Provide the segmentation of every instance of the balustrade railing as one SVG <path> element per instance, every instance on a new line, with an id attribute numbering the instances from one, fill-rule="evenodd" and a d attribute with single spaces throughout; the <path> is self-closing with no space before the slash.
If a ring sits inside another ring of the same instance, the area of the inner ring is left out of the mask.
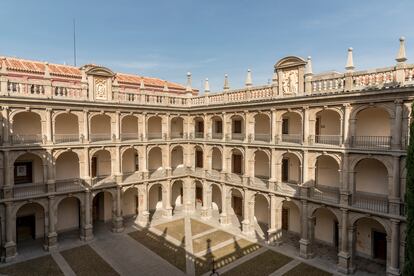
<path id="1" fill-rule="evenodd" d="M 387 69 L 388 68 L 380 70 L 379 71 L 370 73 L 360 72 L 356 72 L 352 77 L 353 83 L 353 87 L 356 89 L 362 89 L 370 87 L 376 87 L 381 86 L 388 83 L 392 83 L 395 82 L 395 72 L 396 72 L 393 68 Z"/>
<path id="2" fill-rule="evenodd" d="M 148 136 L 149 141 L 150 140 L 162 139 L 162 133 L 160 132 L 149 132 L 147 138 Z"/>
<path id="3" fill-rule="evenodd" d="M 64 192 L 77 191 L 84 190 L 85 188 L 82 183 L 82 180 L 78 178 L 74 178 L 72 179 L 56 180 L 55 185 L 56 192 Z"/>
<path id="4" fill-rule="evenodd" d="M 340 198 L 339 189 L 337 188 L 325 186 L 319 186 L 315 187 L 310 188 L 310 197 L 318 200 L 323 201 L 335 203 L 339 203 Z"/>
<path id="5" fill-rule="evenodd" d="M 302 134 L 282 134 L 282 142 L 293 143 L 301 144 L 302 142 Z"/>
<path id="6" fill-rule="evenodd" d="M 174 139 L 178 139 L 183 138 L 183 132 L 172 132 L 171 134 L 171 138 Z"/>
<path id="7" fill-rule="evenodd" d="M 345 83 L 345 79 L 343 75 L 341 75 L 337 77 L 333 77 L 322 79 L 317 80 L 319 79 L 314 80 L 311 82 L 312 88 L 312 93 L 327 93 L 343 91 L 344 89 Z"/>
<path id="8" fill-rule="evenodd" d="M 372 148 L 387 149 L 391 147 L 391 136 L 352 136 L 352 140 L 351 143 L 353 147 L 362 148 Z"/>
<path id="9" fill-rule="evenodd" d="M 223 133 L 212 133 L 212 138 L 215 139 L 222 139 L 223 137 Z"/>
<path id="10" fill-rule="evenodd" d="M 41 134 L 25 134 L 27 135 L 19 134 L 15 134 L 11 135 L 11 141 L 13 145 L 22 144 L 39 144 L 43 143 L 43 138 Z"/>
<path id="11" fill-rule="evenodd" d="M 54 142 L 57 143 L 68 143 L 79 142 L 80 140 L 79 134 L 55 134 L 54 137 Z"/>
<path id="12" fill-rule="evenodd" d="M 237 140 L 241 141 L 245 139 L 245 134 L 243 133 L 232 133 L 231 138 L 233 140 Z"/>
<path id="13" fill-rule="evenodd" d="M 200 138 L 198 139 L 204 138 L 204 132 L 195 132 L 195 138 Z"/>
<path id="14" fill-rule="evenodd" d="M 261 134 L 259 133 L 254 135 L 254 140 L 257 141 L 270 142 L 271 135 L 269 134 Z"/>
<path id="15" fill-rule="evenodd" d="M 369 210 L 382 213 L 388 213 L 388 200 L 386 195 L 377 195 L 365 193 L 357 192 L 353 195 L 353 206 L 358 208 L 363 209 Z"/>
<path id="16" fill-rule="evenodd" d="M 33 183 L 29 184 L 15 184 L 13 187 L 13 197 L 16 198 L 21 198 L 30 197 L 43 194 L 46 193 L 46 185 L 43 183 L 37 183 L 31 184 Z"/>
<path id="17" fill-rule="evenodd" d="M 283 183 L 278 183 L 278 185 L 276 187 L 276 192 L 280 192 L 279 193 L 291 196 L 299 195 L 299 191 L 300 187 L 296 184 L 290 183 L 281 182 Z"/>
<path id="18" fill-rule="evenodd" d="M 342 143 L 342 136 L 338 135 L 315 135 L 315 140 L 314 142 L 318 144 L 335 145 L 341 145 Z"/>
<path id="19" fill-rule="evenodd" d="M 121 140 L 125 141 L 126 140 L 137 140 L 138 138 L 138 134 L 137 132 L 129 133 L 124 133 L 126 132 L 120 134 L 121 137 Z"/>
<path id="20" fill-rule="evenodd" d="M 110 133 L 92 133 L 91 132 L 90 137 L 91 142 L 109 141 L 113 140 L 110 138 L 112 138 Z"/>

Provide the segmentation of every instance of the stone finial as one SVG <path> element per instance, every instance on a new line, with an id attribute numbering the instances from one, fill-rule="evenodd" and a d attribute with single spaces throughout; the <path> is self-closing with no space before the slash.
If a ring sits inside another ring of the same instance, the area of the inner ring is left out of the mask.
<path id="1" fill-rule="evenodd" d="M 313 73 L 312 65 L 312 61 L 311 56 L 308 56 L 305 70 L 305 75 L 312 75 Z"/>
<path id="2" fill-rule="evenodd" d="M 6 58 L 4 57 L 0 57 L 0 72 L 2 73 L 6 73 L 7 69 L 6 62 Z"/>
<path id="3" fill-rule="evenodd" d="M 252 76 L 250 68 L 249 70 L 248 68 L 245 82 L 246 87 L 248 87 L 252 86 Z"/>
<path id="4" fill-rule="evenodd" d="M 210 91 L 209 81 L 207 77 L 205 80 L 204 90 L 204 94 L 208 94 Z"/>
<path id="5" fill-rule="evenodd" d="M 396 60 L 398 63 L 403 63 L 407 60 L 406 56 L 405 45 L 405 39 L 406 38 L 402 37 L 399 39 L 400 43 L 399 50 L 397 55 Z"/>
<path id="6" fill-rule="evenodd" d="M 45 72 L 44 74 L 45 78 L 50 78 L 49 63 L 47 62 L 43 63 L 45 64 Z"/>
<path id="7" fill-rule="evenodd" d="M 191 78 L 191 73 L 189 72 L 188 71 L 187 76 L 186 91 L 188 92 L 192 92 L 191 81 L 192 81 Z"/>
<path id="8" fill-rule="evenodd" d="M 83 67 L 79 70 L 81 70 L 81 74 L 82 78 L 81 77 L 81 82 L 86 83 L 87 81 L 87 76 L 85 70 L 85 68 Z"/>
<path id="9" fill-rule="evenodd" d="M 278 74 L 275 70 L 272 77 L 272 84 L 277 84 L 278 82 Z"/>
<path id="10" fill-rule="evenodd" d="M 140 84 L 140 90 L 144 90 L 145 89 L 144 78 L 141 77 Z"/>
<path id="11" fill-rule="evenodd" d="M 168 92 L 169 90 L 167 81 L 164 81 L 163 93 L 164 92 Z"/>
<path id="12" fill-rule="evenodd" d="M 353 59 L 353 49 L 351 46 L 349 49 L 348 47 L 348 52 L 347 61 L 345 69 L 348 71 L 346 72 L 351 72 L 355 69 Z"/>
<path id="13" fill-rule="evenodd" d="M 228 91 L 230 89 L 229 84 L 228 76 L 229 75 L 225 74 L 224 79 L 224 84 L 223 89 L 224 91 Z"/>

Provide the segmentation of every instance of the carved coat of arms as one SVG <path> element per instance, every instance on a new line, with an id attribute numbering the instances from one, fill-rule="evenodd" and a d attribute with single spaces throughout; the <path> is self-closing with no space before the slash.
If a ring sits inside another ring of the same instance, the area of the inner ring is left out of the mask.
<path id="1" fill-rule="evenodd" d="M 296 70 L 289 70 L 291 71 L 287 71 L 283 72 L 283 76 L 282 85 L 283 93 L 291 94 L 293 93 L 297 93 L 298 91 L 298 71 Z"/>
<path id="2" fill-rule="evenodd" d="M 106 80 L 104 79 L 96 79 L 95 82 L 95 98 L 97 99 L 106 100 L 107 98 L 107 93 Z"/>

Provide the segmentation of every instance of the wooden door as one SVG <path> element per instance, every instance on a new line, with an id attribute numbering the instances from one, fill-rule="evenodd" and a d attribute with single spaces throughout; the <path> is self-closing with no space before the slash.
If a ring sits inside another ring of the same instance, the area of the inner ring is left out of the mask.
<path id="1" fill-rule="evenodd" d="M 241 197 L 233 196 L 233 209 L 236 215 L 241 217 L 243 214 L 243 208 L 242 199 Z"/>
<path id="2" fill-rule="evenodd" d="M 288 182 L 289 178 L 289 160 L 287 159 L 282 159 L 282 182 Z"/>
<path id="3" fill-rule="evenodd" d="M 284 230 L 288 231 L 289 229 L 289 210 L 285 208 L 282 208 L 282 230 Z"/>
<path id="4" fill-rule="evenodd" d="M 240 174 L 242 174 L 242 156 L 240 155 L 235 155 L 234 153 L 233 158 L 233 173 Z"/>
<path id="5" fill-rule="evenodd" d="M 91 166 L 91 177 L 96 177 L 97 175 L 97 157 L 92 157 Z"/>
<path id="6" fill-rule="evenodd" d="M 384 260 L 386 259 L 386 246 L 387 248 L 386 234 L 381 232 L 373 231 L 373 254 L 375 259 L 379 259 Z"/>

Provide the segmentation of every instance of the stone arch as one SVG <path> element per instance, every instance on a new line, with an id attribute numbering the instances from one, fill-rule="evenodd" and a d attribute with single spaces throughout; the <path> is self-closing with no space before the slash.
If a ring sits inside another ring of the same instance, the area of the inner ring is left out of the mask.
<path id="1" fill-rule="evenodd" d="M 79 156 L 78 156 L 77 152 L 71 151 L 66 150 L 59 153 L 58 152 L 54 167 L 55 171 L 55 177 L 56 181 L 67 179 L 79 179 L 81 175 L 80 160 Z"/>
<path id="2" fill-rule="evenodd" d="M 230 150 L 231 156 L 231 173 L 240 174 L 244 174 L 246 168 L 244 163 L 245 154 L 243 149 L 235 147 Z"/>
<path id="3" fill-rule="evenodd" d="M 171 188 L 171 205 L 174 209 L 179 206 L 182 206 L 183 204 L 183 186 L 184 184 L 182 180 L 176 180 L 172 183 Z"/>
<path id="4" fill-rule="evenodd" d="M 30 202 L 25 201 L 20 203 L 15 206 L 13 214 L 13 218 L 15 219 L 14 229 L 13 234 L 18 245 L 20 241 L 28 239 L 37 239 L 41 238 L 45 239 L 48 231 L 48 226 L 47 211 L 47 202 L 40 200 L 35 200 Z M 29 227 L 30 231 L 29 236 L 26 234 Z M 27 231 L 20 231 L 25 230 Z"/>
<path id="5" fill-rule="evenodd" d="M 210 148 L 211 163 L 211 167 L 213 170 L 222 171 L 223 165 L 223 151 L 221 147 L 214 146 Z"/>
<path id="6" fill-rule="evenodd" d="M 261 112 L 254 115 L 254 139 L 258 141 L 264 141 L 266 142 L 270 141 L 271 135 L 271 129 L 272 127 L 271 118 L 268 113 L 265 113 Z"/>
<path id="7" fill-rule="evenodd" d="M 180 167 L 184 167 L 184 150 L 183 146 L 179 145 L 172 145 L 170 148 L 170 158 L 171 158 L 170 162 L 172 169 L 173 170 L 174 170 Z"/>
<path id="8" fill-rule="evenodd" d="M 112 175 L 112 154 L 110 150 L 103 148 L 99 148 L 95 149 L 92 149 L 90 153 L 91 159 L 90 165 L 91 169 L 91 177 L 98 177 L 98 178 L 107 176 Z"/>
<path id="9" fill-rule="evenodd" d="M 161 147 L 157 146 L 153 146 L 148 149 L 148 170 L 151 172 L 159 170 L 163 168 L 162 155 L 162 151 Z"/>
<path id="10" fill-rule="evenodd" d="M 131 174 L 136 172 L 139 171 L 139 155 L 138 150 L 134 147 L 126 147 L 122 149 L 121 150 L 121 172 L 124 174 Z"/>
<path id="11" fill-rule="evenodd" d="M 131 140 L 138 139 L 138 117 L 132 114 L 125 114 L 120 118 L 121 122 L 121 139 L 124 140 Z"/>
<path id="12" fill-rule="evenodd" d="M 330 244 L 330 245 L 339 246 L 340 242 L 339 241 L 339 226 L 341 223 L 341 215 L 332 208 L 324 206 L 310 206 L 311 208 L 309 212 L 314 220 L 311 231 L 311 240 L 315 239 L 322 242 Z"/>
<path id="13" fill-rule="evenodd" d="M 17 112 L 15 112 L 10 115 L 10 119 L 11 129 L 10 127 L 12 142 L 13 144 L 32 143 L 41 143 L 43 140 L 43 134 L 45 131 L 44 126 L 45 128 L 44 122 L 45 122 L 40 113 L 33 110 L 28 111 L 26 110 L 20 110 Z"/>
<path id="14" fill-rule="evenodd" d="M 339 188 L 340 176 L 341 168 L 341 164 L 336 155 L 330 154 L 319 154 L 315 159 L 314 167 L 315 169 L 315 176 L 314 178 L 315 182 L 315 186 L 327 186 L 332 187 Z"/>
<path id="15" fill-rule="evenodd" d="M 281 170 L 281 181 L 284 182 L 298 184 L 302 181 L 302 167 L 303 161 L 301 157 L 302 156 L 295 152 L 290 152 L 288 151 L 281 155 L 280 162 L 279 162 Z"/>
<path id="16" fill-rule="evenodd" d="M 196 116 L 193 118 L 194 126 L 194 130 L 195 138 L 203 138 L 204 136 L 205 129 L 205 125 L 204 118 L 201 116 Z"/>
<path id="17" fill-rule="evenodd" d="M 80 235 L 80 231 L 82 224 L 82 220 L 83 222 L 82 216 L 83 216 L 81 211 L 82 207 L 82 201 L 79 197 L 75 196 L 67 196 L 62 198 L 55 204 L 56 216 L 57 220 L 56 221 L 56 229 L 57 233 L 70 231 L 76 229 Z"/>
<path id="18" fill-rule="evenodd" d="M 392 180 L 392 172 L 382 160 L 378 158 L 372 157 L 365 158 L 361 157 L 363 158 L 358 158 L 356 163 L 353 163 L 352 170 L 354 178 L 354 185 L 353 189 L 357 192 L 368 193 L 372 193 L 380 195 L 387 196 L 388 194 L 390 185 L 389 184 Z"/>
<path id="19" fill-rule="evenodd" d="M 223 191 L 221 185 L 218 184 L 213 182 L 214 183 L 210 183 L 209 186 L 208 186 L 211 191 L 212 200 L 211 201 L 211 208 L 216 211 L 220 213 L 222 209 L 223 204 L 222 199 L 222 195 Z"/>
<path id="20" fill-rule="evenodd" d="M 47 157 L 38 153 L 34 151 L 28 152 L 16 152 L 14 156 L 11 159 L 13 168 L 13 172 L 9 172 L 12 177 L 11 181 L 15 184 L 19 184 L 36 183 L 40 184 L 45 182 L 48 176 L 47 171 Z M 22 170 L 22 176 L 17 176 L 15 177 L 14 173 L 15 169 L 20 175 L 19 171 Z"/>
<path id="21" fill-rule="evenodd" d="M 79 128 L 80 130 L 79 121 L 79 116 L 75 113 L 65 111 L 61 111 L 53 115 L 54 139 L 55 143 L 74 142 L 78 142 L 80 137 Z"/>
<path id="22" fill-rule="evenodd" d="M 160 183 L 156 182 L 158 183 L 152 183 L 148 188 L 148 211 L 153 212 L 159 209 L 163 209 L 163 196 L 165 189 L 164 185 Z"/>
<path id="23" fill-rule="evenodd" d="M 194 162 L 195 168 L 204 168 L 204 150 L 203 146 L 197 145 L 195 145 L 194 148 Z"/>
<path id="24" fill-rule="evenodd" d="M 90 115 L 89 119 L 90 133 L 90 137 L 91 141 L 96 141 L 94 142 L 100 141 L 111 140 L 112 123 L 112 119 L 110 115 L 105 113 L 94 113 Z"/>
<path id="25" fill-rule="evenodd" d="M 114 215 L 114 207 L 116 206 L 115 202 L 116 196 L 116 189 L 105 189 L 103 190 L 99 190 L 92 193 L 92 217 L 93 223 L 100 221 L 107 222 L 113 219 Z"/>
<path id="26" fill-rule="evenodd" d="M 254 208 L 253 213 L 254 225 L 257 223 L 260 229 L 258 235 L 263 237 L 263 238 L 267 239 L 268 235 L 268 231 L 270 227 L 270 220 L 271 216 L 270 211 L 270 201 L 267 195 L 263 194 L 264 193 L 257 192 L 251 197 L 254 201 Z"/>
<path id="27" fill-rule="evenodd" d="M 161 139 L 162 137 L 162 117 L 157 114 L 155 115 L 149 116 L 147 119 L 147 131 L 148 139 Z"/>
<path id="28" fill-rule="evenodd" d="M 123 217 L 127 217 L 136 216 L 138 213 L 138 189 L 134 186 L 133 186 L 126 188 L 122 195 L 122 213 Z"/>
<path id="29" fill-rule="evenodd" d="M 246 132 L 246 127 L 245 125 L 246 119 L 244 114 L 237 114 L 237 113 L 230 116 L 231 126 L 231 135 L 232 140 L 243 140 Z"/>
<path id="30" fill-rule="evenodd" d="M 391 135 L 394 116 L 394 110 L 386 105 L 382 104 L 377 104 L 375 105 L 366 105 L 360 106 L 354 109 L 351 113 L 350 120 L 352 124 L 351 131 L 353 131 L 352 135 L 357 137 L 366 136 L 378 136 L 382 137 L 385 136 L 390 137 Z"/>
<path id="31" fill-rule="evenodd" d="M 330 144 L 339 145 L 341 141 L 340 136 L 342 132 L 341 130 L 342 128 L 342 112 L 335 108 L 323 108 L 315 113 L 315 125 L 313 126 L 315 135 L 315 143 Z"/>
<path id="32" fill-rule="evenodd" d="M 221 139 L 224 132 L 224 125 L 222 116 L 218 115 L 214 115 L 210 117 L 211 124 L 211 128 L 212 138 L 215 139 Z"/>
<path id="33" fill-rule="evenodd" d="M 173 116 L 170 121 L 170 134 L 171 138 L 183 138 L 184 134 L 184 119 L 182 116 L 176 115 L 178 116 Z"/>
<path id="34" fill-rule="evenodd" d="M 266 150 L 258 149 L 254 151 L 254 176 L 258 178 L 264 179 L 268 179 L 270 178 L 271 168 L 271 155 L 268 150 Z"/>

